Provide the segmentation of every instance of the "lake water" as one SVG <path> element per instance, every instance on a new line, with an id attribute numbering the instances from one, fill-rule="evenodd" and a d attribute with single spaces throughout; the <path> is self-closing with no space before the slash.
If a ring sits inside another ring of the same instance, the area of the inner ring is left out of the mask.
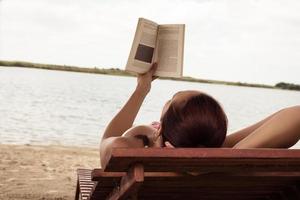
<path id="1" fill-rule="evenodd" d="M 131 77 L 125 77 L 45 70 L 20 68 L 10 68 L 0 67 L 0 143 L 5 144 L 9 143 L 18 144 L 47 144 L 75 146 L 88 146 L 97 147 L 104 129 L 106 125 L 126 101 L 135 87 L 136 79 Z M 284 107 L 300 104 L 300 92 L 292 91 L 231 86 L 162 80 L 156 80 L 153 84 L 151 92 L 145 101 L 136 120 L 135 124 L 146 124 L 159 119 L 161 109 L 166 101 L 175 93 L 180 90 L 192 89 L 204 91 L 213 96 L 221 102 L 228 116 L 229 122 L 229 134 L 233 131 L 251 124 Z M 300 142 L 294 148 L 300 148 Z"/>

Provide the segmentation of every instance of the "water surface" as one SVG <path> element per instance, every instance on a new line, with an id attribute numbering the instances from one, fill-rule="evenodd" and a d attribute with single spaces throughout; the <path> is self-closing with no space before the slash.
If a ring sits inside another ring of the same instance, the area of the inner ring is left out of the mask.
<path id="1" fill-rule="evenodd" d="M 98 147 L 101 136 L 106 125 L 126 101 L 136 86 L 136 78 L 127 77 L 91 74 L 33 69 L 0 67 L 0 143 L 29 144 L 55 144 Z M 153 84 L 151 92 L 145 101 L 136 120 L 135 124 L 146 124 L 159 119 L 161 109 L 166 101 L 172 97 L 177 91 L 192 89 L 204 91 L 215 97 L 223 106 L 228 116 L 229 122 L 229 133 L 233 131 L 251 124 L 285 107 L 300 104 L 300 92 L 283 90 L 231 86 L 162 80 L 156 80 Z M 299 142 L 296 148 L 300 148 Z"/>

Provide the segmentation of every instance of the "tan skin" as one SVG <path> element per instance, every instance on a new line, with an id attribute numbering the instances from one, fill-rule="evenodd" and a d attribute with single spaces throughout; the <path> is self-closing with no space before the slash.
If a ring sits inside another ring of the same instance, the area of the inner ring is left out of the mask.
<path id="1" fill-rule="evenodd" d="M 103 135 L 100 146 L 100 158 L 103 158 L 112 148 L 121 147 L 144 147 L 143 141 L 133 136 L 138 135 L 146 135 L 149 139 L 150 142 L 149 147 L 156 147 L 175 148 L 167 141 L 163 145 L 160 128 L 156 129 L 149 125 L 133 126 L 133 123 L 142 104 L 145 98 L 150 91 L 151 87 L 151 82 L 157 77 L 152 77 L 157 67 L 155 63 L 148 72 L 144 74 L 138 75 L 136 88 L 126 103 L 111 121 L 108 125 Z M 289 148 L 298 142 L 300 138 L 300 106 L 286 108 L 281 110 L 255 124 L 233 133 L 227 136 L 222 147 L 233 148 Z M 175 94 L 172 99 L 167 102 L 164 107 L 161 114 L 163 115 L 170 104 L 177 104 L 182 107 L 190 97 L 200 94 L 200 91 L 189 90 L 187 91 L 181 91 Z"/>

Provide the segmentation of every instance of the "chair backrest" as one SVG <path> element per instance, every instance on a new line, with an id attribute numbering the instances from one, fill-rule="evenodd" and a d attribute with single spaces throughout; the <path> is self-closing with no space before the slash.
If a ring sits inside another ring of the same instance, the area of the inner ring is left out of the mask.
<path id="1" fill-rule="evenodd" d="M 103 169 L 108 172 L 123 172 L 127 170 L 135 163 L 142 163 L 145 171 L 154 172 L 158 172 L 175 171 L 180 172 L 184 171 L 189 172 L 237 172 L 252 171 L 257 172 L 270 171 L 289 171 L 300 172 L 300 149 L 241 149 L 219 148 L 117 148 L 112 150 L 111 154 L 105 158 Z"/>
<path id="2" fill-rule="evenodd" d="M 168 148 L 117 148 L 112 150 L 111 154 L 106 156 L 103 169 L 95 169 L 92 173 L 92 179 L 98 183 L 95 188 L 91 199 L 127 199 L 128 197 L 142 199 L 200 199 L 204 200 L 255 199 L 279 199 L 300 200 L 300 150 L 278 149 L 240 149 L 218 148 L 178 148 L 174 149 Z"/>

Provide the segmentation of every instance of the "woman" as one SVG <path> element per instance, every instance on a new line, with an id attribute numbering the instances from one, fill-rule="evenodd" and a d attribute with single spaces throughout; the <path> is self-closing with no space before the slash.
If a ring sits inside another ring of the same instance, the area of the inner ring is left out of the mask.
<path id="1" fill-rule="evenodd" d="M 153 75 L 157 67 L 155 63 L 148 72 L 138 76 L 137 83 L 137 87 L 127 102 L 115 117 L 111 121 L 108 125 L 103 135 L 100 147 L 100 157 L 104 158 L 107 153 L 113 148 L 118 147 L 165 147 L 169 148 L 180 147 L 220 147 L 243 148 L 288 148 L 297 143 L 300 138 L 300 106 L 296 106 L 284 109 L 251 126 L 236 132 L 226 137 L 227 127 L 227 118 L 223 110 L 217 101 L 208 95 L 198 91 L 182 91 L 175 94 L 172 99 L 167 102 L 162 110 L 160 122 L 139 126 L 133 127 L 133 123 L 143 101 L 151 88 L 151 82 L 156 78 Z"/>

